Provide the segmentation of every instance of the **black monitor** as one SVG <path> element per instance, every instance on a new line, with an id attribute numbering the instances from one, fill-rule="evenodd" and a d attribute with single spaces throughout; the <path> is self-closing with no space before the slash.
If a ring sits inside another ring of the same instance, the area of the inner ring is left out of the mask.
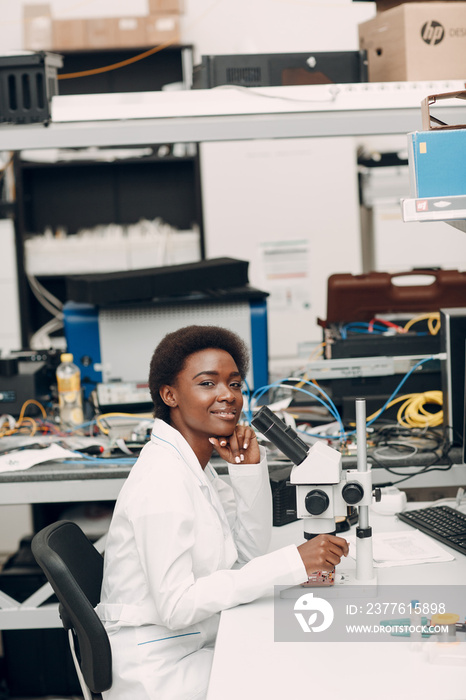
<path id="1" fill-rule="evenodd" d="M 465 370 L 466 356 L 466 308 L 449 308 L 440 310 L 441 322 L 440 341 L 441 352 L 446 355 L 441 364 L 443 400 L 444 426 L 447 432 L 446 436 L 452 444 L 458 446 L 464 444 L 463 438 L 465 415 L 465 382 L 466 374 Z"/>

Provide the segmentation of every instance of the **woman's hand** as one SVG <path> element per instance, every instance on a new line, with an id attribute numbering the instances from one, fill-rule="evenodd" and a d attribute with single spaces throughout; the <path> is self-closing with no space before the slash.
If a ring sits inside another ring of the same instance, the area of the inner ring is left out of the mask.
<path id="1" fill-rule="evenodd" d="M 309 576 L 318 571 L 332 571 L 336 565 L 340 563 L 341 557 L 348 555 L 349 547 L 347 541 L 343 538 L 328 534 L 320 534 L 297 547 Z"/>
<path id="2" fill-rule="evenodd" d="M 256 436 L 252 427 L 245 425 L 237 425 L 232 435 L 228 437 L 212 437 L 208 439 L 213 445 L 221 458 L 230 463 L 235 463 L 239 464 L 244 463 L 251 464 L 260 462 L 260 454 Z"/>

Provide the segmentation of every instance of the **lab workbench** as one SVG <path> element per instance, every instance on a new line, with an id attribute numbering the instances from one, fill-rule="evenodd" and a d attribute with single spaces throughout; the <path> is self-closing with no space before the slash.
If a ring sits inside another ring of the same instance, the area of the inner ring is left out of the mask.
<path id="1" fill-rule="evenodd" d="M 130 463 L 120 464 L 111 460 L 107 463 L 101 460 L 94 462 L 77 460 L 70 462 L 50 462 L 41 464 L 25 471 L 9 472 L 0 474 L 0 505 L 62 503 L 75 502 L 114 501 L 131 469 Z M 48 583 L 24 601 L 20 603 L 0 590 L 0 629 L 24 629 L 60 627 L 61 623 L 58 617 L 56 605 L 42 605 L 52 593 Z M 445 471 L 437 471 L 421 473 L 409 480 L 409 486 L 460 486 L 466 484 L 466 465 L 458 464 Z M 373 485 L 399 479 L 383 469 L 373 468 Z M 423 463 L 419 454 L 409 462 L 405 462 L 405 466 L 400 466 L 406 473 L 422 471 Z M 271 460 L 269 466 L 271 477 L 291 466 L 285 462 Z M 344 468 L 356 468 L 356 457 L 343 457 Z M 216 469 L 220 475 L 227 474 L 227 467 L 218 462 Z M 459 449 L 452 454 L 459 457 Z M 103 541 L 99 549 L 104 547 Z"/>
<path id="2" fill-rule="evenodd" d="M 76 460 L 72 462 L 46 462 L 27 470 L 0 474 L 0 505 L 65 503 L 70 502 L 115 501 L 131 467 L 110 462 L 109 464 Z M 24 601 L 20 602 L 0 590 L 0 629 L 37 629 L 61 627 L 56 604 L 42 605 L 52 595 L 52 589 L 48 583 L 42 586 Z"/>
<path id="3" fill-rule="evenodd" d="M 131 464 L 120 464 L 110 459 L 97 461 L 47 462 L 24 471 L 0 473 L 0 505 L 28 504 L 97 501 L 114 501 L 131 469 Z M 435 460 L 433 453 L 424 454 L 419 453 L 411 457 L 392 459 L 389 467 L 402 469 L 405 475 L 414 474 L 406 485 L 412 487 L 460 486 L 466 483 L 466 466 L 462 464 L 461 448 L 452 448 L 450 456 L 454 464 L 450 469 L 444 459 L 434 466 L 440 469 L 429 471 L 428 465 Z M 271 458 L 269 462 L 269 470 L 272 477 L 291 468 L 291 462 Z M 373 483 L 376 485 L 390 480 L 394 477 L 383 467 L 372 465 Z M 343 468 L 350 469 L 357 468 L 357 457 L 347 455 L 342 458 Z M 227 474 L 228 468 L 221 460 L 214 460 L 214 466 L 220 475 Z"/>
<path id="4" fill-rule="evenodd" d="M 131 468 L 128 464 L 119 464 L 110 460 L 108 464 L 102 460 L 94 462 L 77 460 L 72 462 L 48 462 L 37 465 L 30 469 L 22 471 L 0 473 L 0 505 L 27 504 L 116 500 L 119 492 Z"/>

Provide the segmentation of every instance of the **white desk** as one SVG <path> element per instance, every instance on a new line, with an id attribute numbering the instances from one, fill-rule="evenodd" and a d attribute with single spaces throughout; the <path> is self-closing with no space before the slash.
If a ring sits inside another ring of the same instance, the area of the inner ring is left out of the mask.
<path id="1" fill-rule="evenodd" d="M 364 700 L 462 700 L 466 697 L 466 665 L 429 665 L 422 652 L 412 650 L 409 643 L 379 642 L 371 644 L 358 642 L 324 643 L 275 643 L 273 597 L 266 597 L 252 603 L 222 612 L 207 700 L 251 700 L 262 697 L 272 700 L 284 700 L 303 697 L 342 700 L 346 698 Z M 379 582 L 385 584 L 466 584 L 466 557 L 455 552 L 456 560 L 447 563 L 378 569 Z M 275 546 L 302 541 L 301 523 L 293 523 L 274 532 Z M 376 532 L 407 528 L 393 516 L 372 516 L 372 524 Z"/>

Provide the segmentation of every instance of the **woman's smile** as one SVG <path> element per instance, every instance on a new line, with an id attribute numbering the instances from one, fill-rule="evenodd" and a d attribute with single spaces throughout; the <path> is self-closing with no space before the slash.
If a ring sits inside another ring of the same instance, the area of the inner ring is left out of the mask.
<path id="1" fill-rule="evenodd" d="M 223 420 L 232 421 L 236 421 L 236 417 L 237 413 L 236 408 L 230 408 L 226 409 L 213 410 L 210 412 L 217 417 Z"/>

